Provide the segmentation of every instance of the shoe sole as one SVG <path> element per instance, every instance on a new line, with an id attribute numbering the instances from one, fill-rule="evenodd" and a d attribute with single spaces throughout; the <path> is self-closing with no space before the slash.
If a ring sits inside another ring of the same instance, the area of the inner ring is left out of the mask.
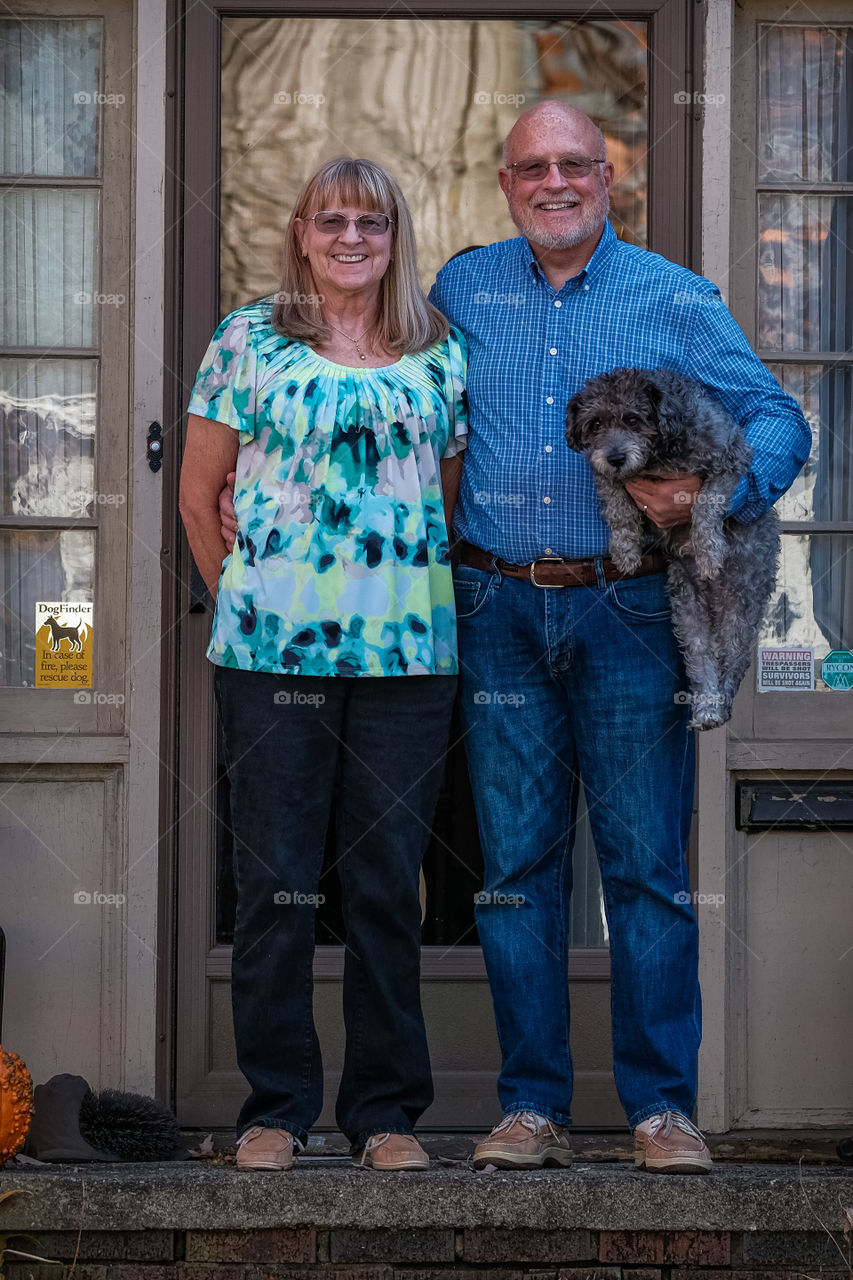
<path id="1" fill-rule="evenodd" d="M 379 1172 L 412 1171 L 425 1171 L 429 1168 L 429 1164 L 421 1161 L 403 1162 L 396 1162 L 392 1164 L 374 1164 L 369 1158 L 363 1162 L 360 1157 L 353 1159 L 353 1164 L 357 1167 L 367 1168 Z"/>
<path id="2" fill-rule="evenodd" d="M 531 1170 L 546 1167 L 570 1167 L 573 1160 L 573 1153 L 560 1149 L 550 1149 L 538 1157 L 532 1157 L 528 1155 L 515 1155 L 511 1153 L 478 1157 L 473 1160 L 473 1169 L 480 1170 L 489 1165 L 503 1169 L 527 1169 Z"/>
<path id="3" fill-rule="evenodd" d="M 256 1161 L 251 1163 L 238 1163 L 236 1167 L 240 1170 L 257 1171 L 289 1171 L 294 1169 L 295 1161 L 288 1164 L 277 1163 L 270 1161 Z"/>
<path id="4" fill-rule="evenodd" d="M 635 1153 L 635 1168 L 657 1173 L 706 1174 L 710 1172 L 713 1164 L 711 1159 L 700 1157 L 694 1159 L 686 1158 L 649 1160 L 641 1153 Z"/>

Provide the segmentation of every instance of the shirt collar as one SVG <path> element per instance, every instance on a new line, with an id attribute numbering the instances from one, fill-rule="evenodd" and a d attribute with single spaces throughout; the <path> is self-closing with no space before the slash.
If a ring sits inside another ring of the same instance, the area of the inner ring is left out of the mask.
<path id="1" fill-rule="evenodd" d="M 607 219 L 600 239 L 589 261 L 581 271 L 567 283 L 574 281 L 588 280 L 592 278 L 598 273 L 618 242 L 615 230 Z M 532 269 L 537 279 L 546 280 L 537 259 L 533 253 L 529 243 L 525 237 L 519 237 L 518 242 L 520 255 L 523 262 Z"/>

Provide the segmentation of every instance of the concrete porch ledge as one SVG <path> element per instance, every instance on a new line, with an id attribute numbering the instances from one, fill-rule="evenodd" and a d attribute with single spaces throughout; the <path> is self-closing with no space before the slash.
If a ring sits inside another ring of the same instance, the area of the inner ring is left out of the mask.
<path id="1" fill-rule="evenodd" d="M 531 1231 L 789 1233 L 822 1232 L 822 1223 L 838 1234 L 846 1222 L 844 1211 L 853 1208 L 853 1168 L 802 1165 L 720 1165 L 708 1176 L 657 1176 L 634 1171 L 630 1164 L 576 1163 L 571 1170 L 477 1174 L 465 1168 L 438 1167 L 423 1173 L 377 1174 L 328 1157 L 305 1158 L 291 1173 L 247 1173 L 205 1162 L 137 1165 L 7 1166 L 0 1170 L 0 1193 L 19 1189 L 29 1193 L 0 1201 L 0 1234 L 12 1231 L 45 1232 L 256 1231 L 308 1225 L 319 1230 L 405 1231 L 430 1229 L 513 1228 Z"/>

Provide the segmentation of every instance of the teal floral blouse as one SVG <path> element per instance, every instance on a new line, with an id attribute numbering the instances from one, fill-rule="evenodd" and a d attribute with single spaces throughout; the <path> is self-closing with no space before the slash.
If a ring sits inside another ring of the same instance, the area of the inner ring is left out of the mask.
<path id="1" fill-rule="evenodd" d="M 270 326 L 271 306 L 267 300 L 233 311 L 217 328 L 195 381 L 188 412 L 226 424 L 240 433 L 234 501 L 238 532 L 233 551 L 223 563 L 208 656 L 214 664 L 270 673 L 321 676 L 384 676 L 457 673 L 456 626 L 448 542 L 439 477 L 439 459 L 464 447 L 467 428 L 465 341 L 455 329 L 447 339 L 384 368 L 351 368 L 332 363 L 298 340 L 284 338 Z"/>

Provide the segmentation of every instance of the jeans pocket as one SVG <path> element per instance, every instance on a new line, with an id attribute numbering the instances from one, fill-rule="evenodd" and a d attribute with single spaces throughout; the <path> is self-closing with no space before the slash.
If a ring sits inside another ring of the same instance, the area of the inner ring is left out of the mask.
<path id="1" fill-rule="evenodd" d="M 618 580 L 609 583 L 607 590 L 611 602 L 619 614 L 631 620 L 642 622 L 658 622 L 670 619 L 671 607 L 667 587 L 667 574 L 661 573 L 638 578 Z"/>
<path id="2" fill-rule="evenodd" d="M 463 621 L 474 617 L 481 611 L 492 594 L 499 575 L 462 565 L 454 570 L 454 590 L 457 621 Z"/>

